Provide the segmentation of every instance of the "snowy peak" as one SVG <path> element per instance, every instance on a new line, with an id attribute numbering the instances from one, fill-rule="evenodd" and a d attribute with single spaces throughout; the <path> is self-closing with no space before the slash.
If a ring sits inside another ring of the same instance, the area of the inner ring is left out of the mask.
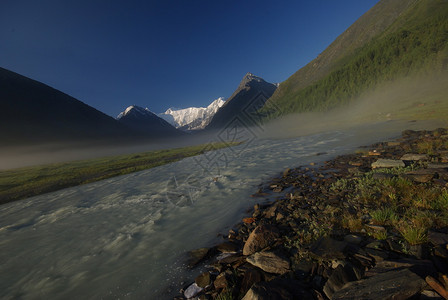
<path id="1" fill-rule="evenodd" d="M 182 109 L 178 109 L 170 108 L 164 113 L 158 115 L 177 128 L 180 128 L 188 130 L 193 130 L 202 129 L 206 127 L 211 119 L 220 107 L 224 105 L 225 101 L 222 96 L 214 101 L 206 107 L 193 107 Z"/>
<path id="2" fill-rule="evenodd" d="M 163 137 L 166 136 L 178 136 L 182 133 L 178 130 L 177 130 L 170 124 L 155 114 L 151 112 L 148 108 L 144 108 L 134 105 L 128 107 L 116 117 L 122 123 L 133 129 L 150 135 Z"/>
<path id="3" fill-rule="evenodd" d="M 249 72 L 243 77 L 243 78 L 240 84 L 240 87 L 246 86 L 250 84 L 251 83 L 256 82 L 261 83 L 266 81 L 264 79 L 253 74 Z"/>
<path id="4" fill-rule="evenodd" d="M 130 105 L 132 106 L 127 107 L 124 111 L 120 113 L 117 117 L 118 120 L 122 119 L 123 117 L 130 116 L 138 117 L 141 116 L 156 116 L 155 114 L 151 112 L 148 108 L 144 108 L 134 105 Z"/>

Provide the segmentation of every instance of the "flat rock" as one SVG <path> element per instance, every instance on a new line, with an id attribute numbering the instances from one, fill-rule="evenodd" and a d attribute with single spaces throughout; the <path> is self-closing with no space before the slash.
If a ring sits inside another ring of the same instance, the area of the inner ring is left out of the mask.
<path id="1" fill-rule="evenodd" d="M 434 245 L 444 245 L 448 244 L 448 234 L 436 232 L 434 231 L 429 231 L 428 234 L 428 241 L 432 243 Z"/>
<path id="2" fill-rule="evenodd" d="M 401 167 L 405 167 L 405 163 L 401 160 L 383 159 L 379 159 L 375 162 L 371 164 L 372 168 L 390 168 Z"/>
<path id="3" fill-rule="evenodd" d="M 318 240 L 311 246 L 310 251 L 315 255 L 321 258 L 326 259 L 344 259 L 345 257 L 344 252 L 347 246 L 347 242 L 339 241 L 335 240 L 329 237 L 323 237 Z"/>
<path id="4" fill-rule="evenodd" d="M 426 154 L 417 154 L 410 153 L 403 155 L 400 159 L 404 161 L 417 161 L 426 160 L 428 159 L 428 155 Z"/>
<path id="5" fill-rule="evenodd" d="M 243 255 L 250 255 L 267 247 L 276 241 L 280 236 L 279 231 L 275 227 L 268 225 L 259 225 L 251 232 L 244 246 L 243 251 Z"/>
<path id="6" fill-rule="evenodd" d="M 339 265 L 332 273 L 325 284 L 323 290 L 326 296 L 330 299 L 334 293 L 342 288 L 346 283 L 353 281 L 358 280 L 362 277 L 358 269 L 358 273 L 354 269 L 355 267 L 349 263 L 346 263 L 345 266 Z"/>
<path id="7" fill-rule="evenodd" d="M 247 262 L 261 269 L 266 272 L 270 273 L 279 274 L 283 274 L 290 271 L 290 265 L 289 261 L 281 257 L 273 252 L 258 252 L 248 257 L 247 258 Z"/>
<path id="8" fill-rule="evenodd" d="M 448 163 L 429 163 L 427 167 L 429 168 L 427 169 L 448 169 Z"/>
<path id="9" fill-rule="evenodd" d="M 361 280 L 348 283 L 341 289 L 333 294 L 331 300 L 355 300 L 362 299 L 366 300 L 387 299 L 407 299 L 419 293 L 426 285 L 425 281 L 419 277 L 419 276 L 407 269 L 402 269 L 404 270 L 391 271 Z"/>

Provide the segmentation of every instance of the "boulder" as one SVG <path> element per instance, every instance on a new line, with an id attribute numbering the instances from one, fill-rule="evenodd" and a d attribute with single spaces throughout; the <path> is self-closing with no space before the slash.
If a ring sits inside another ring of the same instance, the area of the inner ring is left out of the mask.
<path id="1" fill-rule="evenodd" d="M 276 241 L 280 236 L 279 231 L 275 227 L 268 225 L 259 225 L 252 231 L 247 240 L 244 246 L 243 251 L 243 255 L 250 255 L 267 247 Z"/>
<path id="2" fill-rule="evenodd" d="M 405 167 L 405 163 L 401 160 L 385 159 L 379 159 L 375 162 L 371 164 L 372 168 L 390 168 L 401 167 Z"/>
<path id="3" fill-rule="evenodd" d="M 400 159 L 404 161 L 417 161 L 426 160 L 428 159 L 428 155 L 426 154 L 417 154 L 410 153 L 403 155 Z"/>
<path id="4" fill-rule="evenodd" d="M 247 292 L 254 284 L 262 281 L 262 274 L 254 268 L 253 269 L 249 269 L 245 271 L 242 281 L 241 286 L 240 292 L 242 295 L 247 293 Z"/>
<path id="5" fill-rule="evenodd" d="M 211 277 L 209 272 L 205 272 L 196 277 L 195 282 L 199 287 L 204 288 L 211 284 Z"/>
<path id="6" fill-rule="evenodd" d="M 313 244 L 310 249 L 311 253 L 312 253 L 318 257 L 324 259 L 344 259 L 345 257 L 344 252 L 348 244 L 345 242 L 335 240 L 329 237 L 322 237 Z"/>
<path id="7" fill-rule="evenodd" d="M 348 283 L 341 289 L 333 294 L 331 300 L 353 300 L 362 299 L 366 300 L 383 299 L 407 299 L 419 293 L 426 285 L 424 280 L 414 273 L 407 269 L 403 269 L 386 272 L 366 279 Z"/>
<path id="8" fill-rule="evenodd" d="M 195 266 L 210 256 L 210 254 L 212 251 L 208 248 L 199 248 L 201 249 L 196 249 L 189 252 L 188 255 L 189 256 L 188 260 L 187 264 L 188 262 L 189 267 L 193 267 Z"/>
<path id="9" fill-rule="evenodd" d="M 241 300 L 270 300 L 274 299 L 279 300 L 293 299 L 310 300 L 314 299 L 312 295 L 305 289 L 301 287 L 300 282 L 290 279 L 275 279 L 268 282 L 259 282 L 253 285 Z"/>
<path id="10" fill-rule="evenodd" d="M 189 299 L 194 297 L 198 294 L 204 289 L 200 287 L 195 283 L 194 283 L 188 287 L 185 291 L 184 294 L 185 298 Z"/>
<path id="11" fill-rule="evenodd" d="M 247 258 L 247 262 L 261 269 L 266 272 L 270 273 L 279 274 L 283 274 L 290 271 L 290 264 L 288 260 L 281 257 L 273 252 L 258 252 L 248 257 Z"/>
<path id="12" fill-rule="evenodd" d="M 360 269 L 355 267 L 351 263 L 346 263 L 344 267 L 341 263 L 331 274 L 324 286 L 323 290 L 326 296 L 330 299 L 334 293 L 342 288 L 346 284 L 349 282 L 361 279 L 362 274 Z"/>

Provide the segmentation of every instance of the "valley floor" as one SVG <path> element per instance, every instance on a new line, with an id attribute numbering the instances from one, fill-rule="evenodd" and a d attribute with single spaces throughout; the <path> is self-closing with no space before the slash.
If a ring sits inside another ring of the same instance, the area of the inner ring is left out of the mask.
<path id="1" fill-rule="evenodd" d="M 194 146 L 132 154 L 77 161 L 36 166 L 0 171 L 0 204 L 1 204 L 75 186 L 143 170 L 178 161 L 184 158 L 198 155 L 208 151 L 216 150 L 222 148 L 236 145 L 239 143 L 213 143 Z"/>

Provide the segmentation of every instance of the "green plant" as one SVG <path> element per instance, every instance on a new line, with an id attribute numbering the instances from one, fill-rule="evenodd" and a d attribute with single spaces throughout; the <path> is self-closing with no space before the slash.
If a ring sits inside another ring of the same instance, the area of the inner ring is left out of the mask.
<path id="1" fill-rule="evenodd" d="M 443 190 L 438 197 L 435 198 L 430 204 L 431 209 L 438 210 L 447 210 L 448 208 L 448 192 L 447 190 Z"/>
<path id="2" fill-rule="evenodd" d="M 412 224 L 405 223 L 400 226 L 399 230 L 405 240 L 411 245 L 416 245 L 425 243 L 427 240 L 427 229 L 423 227 L 417 227 Z"/>
<path id="3" fill-rule="evenodd" d="M 387 239 L 388 235 L 387 231 L 385 230 L 378 230 L 380 231 L 376 231 L 371 234 L 375 239 L 379 240 L 383 240 Z"/>
<path id="4" fill-rule="evenodd" d="M 382 209 L 376 210 L 371 213 L 372 220 L 377 224 L 379 225 L 383 225 L 390 221 L 391 222 L 397 221 L 398 217 L 395 212 L 394 209 L 388 207 Z"/>

